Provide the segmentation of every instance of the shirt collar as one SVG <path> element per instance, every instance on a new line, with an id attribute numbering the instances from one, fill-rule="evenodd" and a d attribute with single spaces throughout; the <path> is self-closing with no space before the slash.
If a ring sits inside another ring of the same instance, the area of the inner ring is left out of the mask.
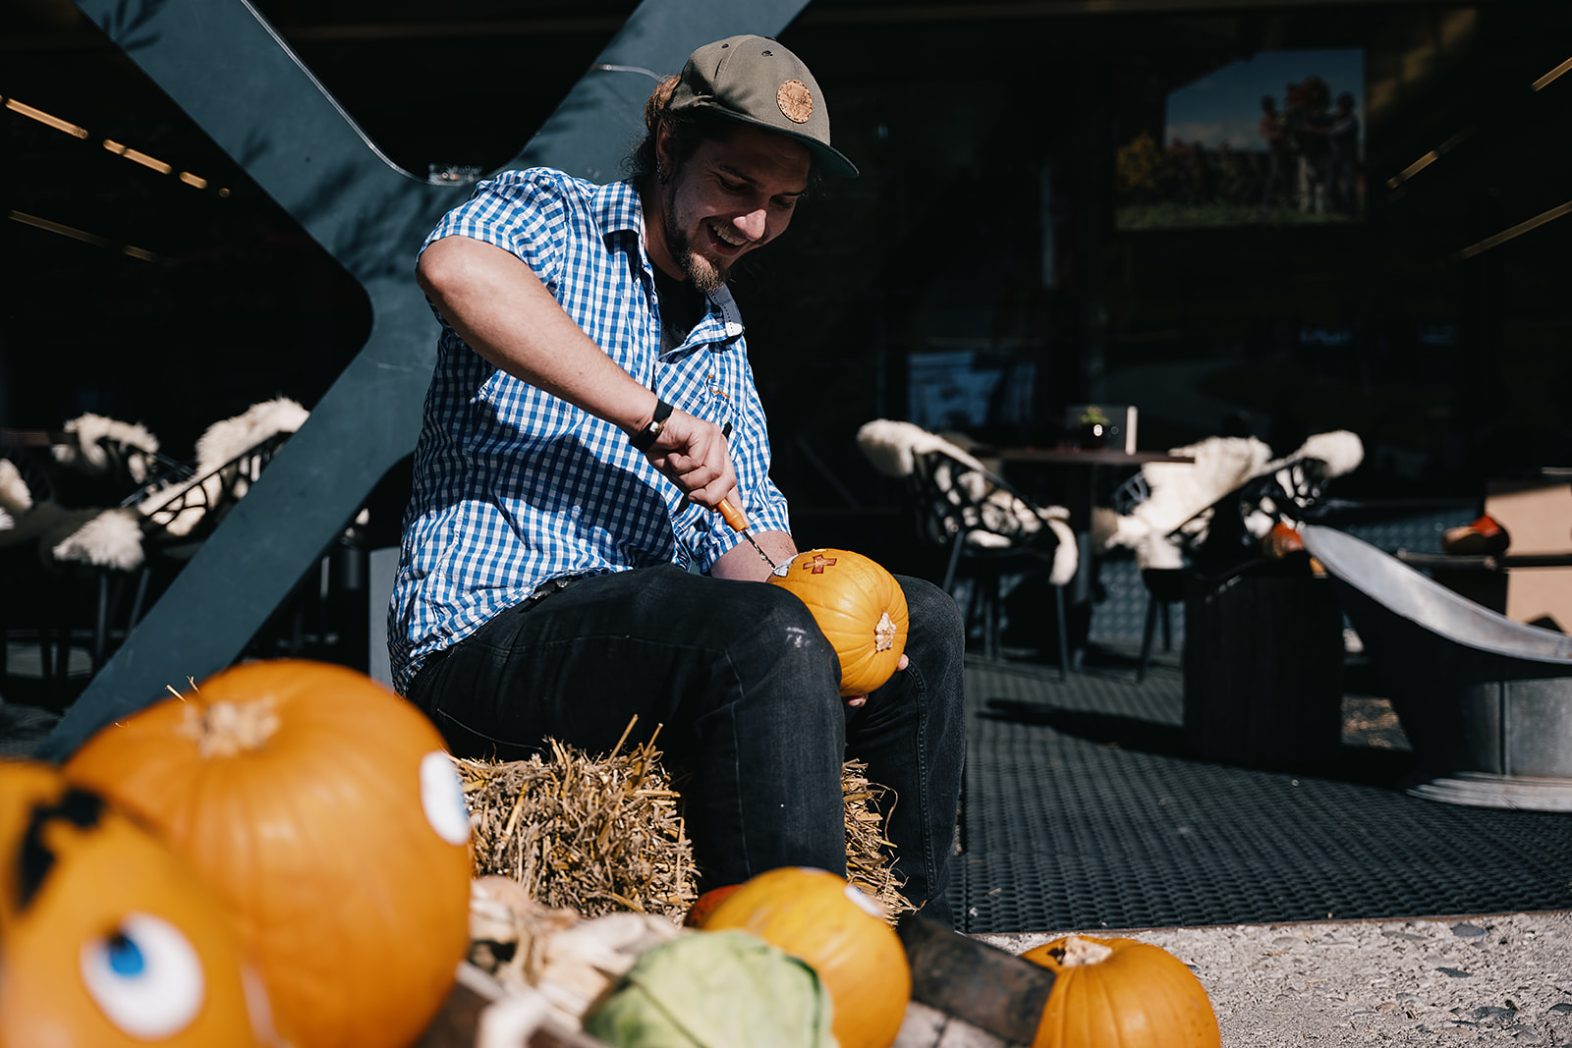
<path id="1" fill-rule="evenodd" d="M 631 232 L 642 237 L 642 208 L 637 192 L 632 182 L 624 180 L 597 187 L 592 194 L 592 210 L 596 221 L 605 236 L 621 232 Z"/>
<path id="2" fill-rule="evenodd" d="M 653 269 L 645 245 L 642 204 L 632 180 L 624 180 L 598 187 L 593 194 L 593 212 L 605 238 L 610 241 L 614 234 L 631 232 L 637 240 L 639 262 L 649 281 L 653 285 Z M 708 295 L 710 306 L 686 341 L 663 355 L 669 356 L 690 351 L 700 345 L 708 345 L 714 349 L 727 349 L 745 332 L 740 312 L 728 287 L 723 285 Z"/>

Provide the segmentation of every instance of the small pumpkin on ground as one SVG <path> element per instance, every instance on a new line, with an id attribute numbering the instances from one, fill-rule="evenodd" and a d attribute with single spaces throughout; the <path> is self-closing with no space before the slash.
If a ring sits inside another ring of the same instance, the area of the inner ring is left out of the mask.
<path id="1" fill-rule="evenodd" d="M 264 1000 L 253 974 L 248 986 L 238 935 L 210 892 L 165 845 L 91 791 L 71 786 L 55 767 L 35 762 L 0 761 L 0 998 L 0 1044 L 14 1046 L 56 1044 L 108 1046 L 141 1044 L 154 1040 L 166 1046 L 275 1044 Z"/>
<path id="2" fill-rule="evenodd" d="M 753 877 L 724 898 L 700 926 L 704 932 L 733 929 L 749 932 L 809 964 L 817 973 L 833 1002 L 832 1029 L 841 1048 L 888 1048 L 899 1033 L 911 995 L 910 971 L 904 948 L 876 902 L 842 878 L 827 871 L 801 867 L 782 867 Z"/>
<path id="3" fill-rule="evenodd" d="M 1219 1048 L 1221 1041 L 1218 1023 L 1202 983 L 1183 962 L 1157 946 L 1130 939 L 1067 936 L 1024 952 L 1023 958 L 1055 972 L 1056 979 L 1034 1042 L 1034 1048 Z"/>
<path id="4" fill-rule="evenodd" d="M 825 548 L 804 551 L 777 567 L 767 581 L 794 594 L 805 603 L 838 656 L 841 669 L 840 693 L 844 696 L 866 695 L 885 684 L 895 671 L 906 644 L 908 629 L 908 607 L 902 587 L 888 571 L 868 557 L 846 550 Z"/>
<path id="5" fill-rule="evenodd" d="M 246 664 L 211 677 L 192 693 L 156 704 L 101 731 L 66 765 L 69 777 L 98 789 L 156 829 L 217 892 L 260 968 L 282 1024 L 306 1045 L 372 1048 L 409 1044 L 442 1005 L 466 950 L 470 875 L 469 820 L 457 774 L 437 732 L 415 707 L 354 670 L 314 662 L 283 660 Z"/>

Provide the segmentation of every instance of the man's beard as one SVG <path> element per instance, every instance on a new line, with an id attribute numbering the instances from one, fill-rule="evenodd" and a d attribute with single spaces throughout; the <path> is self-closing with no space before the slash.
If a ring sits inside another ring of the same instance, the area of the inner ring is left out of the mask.
<path id="1" fill-rule="evenodd" d="M 728 270 L 726 266 L 704 256 L 693 250 L 690 239 L 685 232 L 678 228 L 672 216 L 673 194 L 668 199 L 665 211 L 665 238 L 669 252 L 698 291 L 707 294 L 720 288 L 726 281 Z"/>

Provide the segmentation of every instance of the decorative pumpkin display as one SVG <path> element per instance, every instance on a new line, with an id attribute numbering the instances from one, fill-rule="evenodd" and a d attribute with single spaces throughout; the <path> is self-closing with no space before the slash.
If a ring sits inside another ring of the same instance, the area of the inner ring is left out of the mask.
<path id="1" fill-rule="evenodd" d="M 700 895 L 685 915 L 683 923 L 684 927 L 702 927 L 704 922 L 720 903 L 736 891 L 742 885 L 732 884 L 711 889 Z"/>
<path id="2" fill-rule="evenodd" d="M 70 785 L 53 766 L 32 762 L 0 761 L 0 996 L 0 1045 L 133 1045 L 155 1040 L 165 1046 L 274 1044 L 263 996 L 254 973 L 247 982 L 238 935 L 209 890 L 162 842 L 107 804 L 98 794 Z"/>
<path id="3" fill-rule="evenodd" d="M 1221 1043 L 1219 1026 L 1203 985 L 1184 963 L 1159 947 L 1129 939 L 1069 936 L 1036 947 L 1021 956 L 1053 971 L 1057 977 L 1034 1042 L 1035 1048 L 1218 1048 Z"/>
<path id="4" fill-rule="evenodd" d="M 100 791 L 157 829 L 218 892 L 263 975 L 281 1024 L 305 1046 L 394 1046 L 412 1043 L 440 1008 L 466 950 L 470 876 L 469 823 L 461 786 L 438 733 L 415 707 L 354 670 L 312 662 L 285 660 L 246 664 L 211 677 L 190 694 L 158 703 L 99 732 L 67 765 L 67 775 Z"/>
<path id="5" fill-rule="evenodd" d="M 1281 559 L 1304 550 L 1303 540 L 1299 532 L 1292 526 L 1282 521 L 1276 521 L 1262 540 L 1262 548 L 1266 556 L 1273 559 Z"/>
<path id="6" fill-rule="evenodd" d="M 700 926 L 705 931 L 736 929 L 749 932 L 809 964 L 817 972 L 833 1003 L 832 1029 L 841 1048 L 886 1048 L 894 1042 L 904 1019 L 911 993 L 910 969 L 903 946 L 875 901 L 840 877 L 826 871 L 800 867 L 782 867 L 753 877 L 724 899 Z"/>
<path id="7" fill-rule="evenodd" d="M 840 693 L 844 696 L 867 695 L 887 682 L 894 673 L 907 641 L 908 609 L 904 593 L 892 575 L 873 560 L 853 552 L 837 549 L 812 549 L 799 554 L 777 567 L 768 581 L 794 594 L 808 606 L 815 620 L 837 654 L 841 669 Z"/>

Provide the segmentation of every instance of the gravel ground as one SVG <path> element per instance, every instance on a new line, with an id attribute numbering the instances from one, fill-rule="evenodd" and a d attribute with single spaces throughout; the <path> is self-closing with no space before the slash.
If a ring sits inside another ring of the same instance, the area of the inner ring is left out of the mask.
<path id="1" fill-rule="evenodd" d="M 1304 923 L 1145 930 L 1115 933 L 1159 945 L 1191 965 L 1206 986 L 1220 1021 L 1224 1046 L 1243 1048 L 1314 1045 L 1388 1045 L 1421 1048 L 1459 1044 L 1572 1046 L 1572 912 L 1563 912 L 1381 921 Z M 1062 934 L 978 935 L 983 940 L 1017 953 Z"/>

